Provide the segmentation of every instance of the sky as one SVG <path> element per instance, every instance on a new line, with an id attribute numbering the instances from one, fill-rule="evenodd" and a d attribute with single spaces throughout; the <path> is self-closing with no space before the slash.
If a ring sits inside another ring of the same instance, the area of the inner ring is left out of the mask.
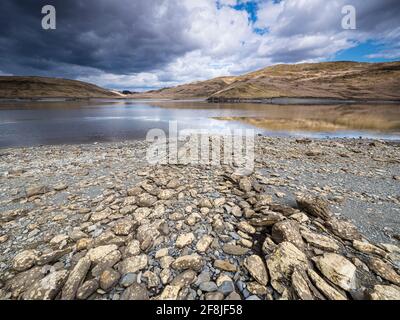
<path id="1" fill-rule="evenodd" d="M 111 89 L 141 91 L 165 87 L 222 76 L 243 74 L 275 64 L 347 60 L 367 62 L 383 62 L 400 60 L 400 0 L 394 0 L 210 0 L 0 0 L 0 75 L 29 75 L 59 77 L 87 81 Z M 56 30 L 44 30 L 40 23 L 44 16 L 41 12 L 43 5 L 53 5 L 56 9 Z M 356 10 L 356 30 L 345 30 L 342 26 L 342 7 L 351 4 Z"/>

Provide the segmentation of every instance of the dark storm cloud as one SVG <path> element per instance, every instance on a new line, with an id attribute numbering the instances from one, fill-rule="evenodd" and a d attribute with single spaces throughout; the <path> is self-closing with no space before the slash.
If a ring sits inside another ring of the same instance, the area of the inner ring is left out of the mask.
<path id="1" fill-rule="evenodd" d="M 0 0 L 0 69 L 3 73 L 24 74 L 55 75 L 69 77 L 77 77 L 82 74 L 105 72 L 117 74 L 126 74 L 147 71 L 161 67 L 177 57 L 195 48 L 194 44 L 187 39 L 185 33 L 187 15 L 184 8 L 180 6 L 178 0 L 71 0 L 67 1 L 35 0 Z M 57 12 L 57 30 L 42 30 L 41 25 L 41 8 L 47 4 L 55 5 Z"/>

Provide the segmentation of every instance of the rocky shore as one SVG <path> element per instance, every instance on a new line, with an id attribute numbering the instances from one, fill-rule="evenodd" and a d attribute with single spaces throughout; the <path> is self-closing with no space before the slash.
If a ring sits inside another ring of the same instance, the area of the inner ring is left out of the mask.
<path id="1" fill-rule="evenodd" d="M 141 141 L 84 145 L 48 146 L 0 150 L 0 299 L 96 299 L 119 300 L 175 299 L 216 300 L 267 300 L 284 299 L 321 300 L 400 299 L 400 206 L 400 147 L 395 143 L 351 139 L 319 140 L 256 137 L 255 171 L 250 176 L 236 176 L 229 166 L 179 165 L 150 166 L 146 161 L 147 142 Z"/>

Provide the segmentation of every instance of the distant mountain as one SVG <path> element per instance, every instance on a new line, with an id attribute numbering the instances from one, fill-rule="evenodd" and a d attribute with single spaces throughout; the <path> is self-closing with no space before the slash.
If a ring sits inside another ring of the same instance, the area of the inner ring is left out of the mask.
<path id="1" fill-rule="evenodd" d="M 237 77 L 223 77 L 201 82 L 193 83 L 134 95 L 130 97 L 139 98 L 166 98 L 173 99 L 206 98 L 213 102 L 259 100 L 275 98 L 323 98 L 347 100 L 400 100 L 400 62 L 384 63 L 331 62 L 312 63 L 289 65 L 277 65 Z"/>
<path id="2" fill-rule="evenodd" d="M 117 98 L 122 96 L 122 95 L 99 87 L 95 85 L 79 81 L 55 78 L 37 77 L 0 76 L 0 98 L 6 98 L 11 99 L 20 98 L 25 99 L 48 98 Z"/>

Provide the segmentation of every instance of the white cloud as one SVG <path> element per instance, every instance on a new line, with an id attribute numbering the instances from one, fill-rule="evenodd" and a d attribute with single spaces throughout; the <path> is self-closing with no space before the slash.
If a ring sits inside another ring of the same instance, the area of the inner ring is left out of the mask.
<path id="1" fill-rule="evenodd" d="M 83 79 L 108 87 L 133 88 L 149 88 L 169 86 L 226 75 L 235 75 L 258 69 L 274 63 L 296 63 L 306 61 L 321 61 L 333 58 L 337 52 L 353 47 L 367 40 L 379 41 L 384 44 L 391 44 L 400 39 L 400 27 L 396 27 L 399 9 L 397 2 L 390 0 L 376 2 L 360 0 L 337 0 L 333 1 L 317 0 L 286 0 L 276 3 L 271 0 L 259 1 L 258 20 L 252 24 L 246 11 L 239 11 L 232 8 L 236 1 L 232 0 L 218 1 L 222 7 L 218 9 L 214 0 L 181 0 L 187 12 L 187 24 L 184 30 L 185 38 L 194 44 L 195 49 L 177 58 L 159 69 L 148 72 L 125 76 L 104 74 Z M 358 30 L 345 30 L 341 29 L 342 7 L 350 3 L 356 7 L 358 20 Z M 394 51 L 389 48 L 382 52 L 370 55 L 369 58 L 399 58 L 398 48 Z M 386 4 L 393 3 L 396 9 L 388 13 Z M 264 33 L 257 33 L 255 29 L 268 30 Z"/>

